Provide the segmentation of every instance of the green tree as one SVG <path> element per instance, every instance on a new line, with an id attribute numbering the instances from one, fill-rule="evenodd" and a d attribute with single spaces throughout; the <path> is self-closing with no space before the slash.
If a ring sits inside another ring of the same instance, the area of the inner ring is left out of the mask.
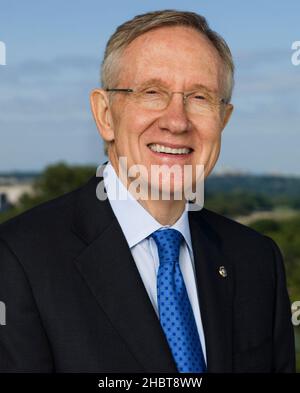
<path id="1" fill-rule="evenodd" d="M 72 166 L 60 161 L 58 164 L 48 166 L 36 180 L 33 185 L 33 195 L 23 194 L 18 203 L 7 211 L 0 213 L 0 222 L 3 222 L 39 204 L 69 192 L 81 186 L 91 177 L 96 174 L 96 167 L 90 166 Z"/>
<path id="2" fill-rule="evenodd" d="M 300 300 L 300 239 L 299 235 L 300 231 L 300 215 L 296 215 L 294 218 L 279 221 L 269 220 L 261 220 L 254 222 L 251 226 L 258 231 L 267 235 L 274 239 L 280 248 L 282 253 L 286 268 L 287 284 L 290 297 L 292 303 Z M 296 349 L 297 365 L 297 371 L 300 372 L 300 326 L 295 326 Z"/>

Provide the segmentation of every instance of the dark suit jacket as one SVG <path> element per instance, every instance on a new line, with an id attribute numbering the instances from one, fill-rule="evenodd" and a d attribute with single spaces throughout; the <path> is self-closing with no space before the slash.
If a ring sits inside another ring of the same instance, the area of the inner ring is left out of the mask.
<path id="1" fill-rule="evenodd" d="M 79 189 L 37 207 L 0 226 L 0 300 L 6 304 L 6 326 L 0 326 L 0 370 L 11 372 L 168 372 L 178 372 L 159 321 L 149 299 L 125 238 L 108 200 L 100 202 L 96 197 L 96 187 L 100 179 L 95 177 Z M 205 337 L 209 372 L 294 372 L 294 341 L 289 302 L 282 259 L 279 249 L 273 241 L 251 229 L 210 211 L 189 211 L 190 226 L 195 260 L 196 277 Z M 220 266 L 225 266 L 228 277 L 222 277 L 219 272 Z"/>

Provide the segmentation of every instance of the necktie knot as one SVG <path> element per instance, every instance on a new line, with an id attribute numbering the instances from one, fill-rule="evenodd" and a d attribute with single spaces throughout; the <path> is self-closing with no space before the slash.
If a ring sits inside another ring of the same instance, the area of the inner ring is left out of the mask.
<path id="1" fill-rule="evenodd" d="M 179 261 L 179 254 L 181 242 L 183 238 L 182 234 L 178 230 L 169 228 L 168 229 L 158 230 L 154 232 L 150 235 L 155 241 L 158 249 L 159 258 L 160 260 L 160 264 L 173 264 Z"/>

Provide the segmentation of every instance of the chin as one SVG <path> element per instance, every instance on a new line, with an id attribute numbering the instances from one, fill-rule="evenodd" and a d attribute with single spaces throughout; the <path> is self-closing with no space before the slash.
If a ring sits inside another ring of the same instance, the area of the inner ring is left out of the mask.
<path id="1" fill-rule="evenodd" d="M 183 181 L 180 180 L 176 182 L 172 181 L 171 182 L 167 179 L 163 182 L 161 178 L 159 182 L 152 181 L 149 185 L 150 192 L 149 197 L 154 200 L 160 199 L 165 200 L 183 200 L 184 198 L 184 185 Z"/>

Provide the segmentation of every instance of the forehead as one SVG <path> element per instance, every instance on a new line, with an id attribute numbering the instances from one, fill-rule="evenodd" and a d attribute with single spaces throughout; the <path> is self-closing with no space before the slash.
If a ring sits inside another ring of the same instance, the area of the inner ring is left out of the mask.
<path id="1" fill-rule="evenodd" d="M 189 27 L 177 26 L 175 27 L 165 27 L 155 29 L 143 34 L 130 43 L 123 53 L 121 60 L 121 69 L 119 81 L 122 84 L 130 84 L 130 88 L 145 82 L 149 79 L 159 79 L 165 84 L 173 88 L 188 89 L 197 83 L 205 86 L 212 91 L 219 91 L 223 73 L 223 66 L 222 61 L 217 51 L 208 39 L 198 31 Z"/>

